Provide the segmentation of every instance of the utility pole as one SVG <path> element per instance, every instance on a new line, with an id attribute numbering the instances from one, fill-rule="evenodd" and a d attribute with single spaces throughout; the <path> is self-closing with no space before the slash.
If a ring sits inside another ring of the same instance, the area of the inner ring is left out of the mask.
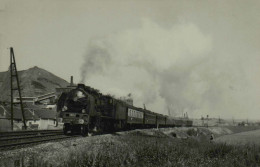
<path id="1" fill-rule="evenodd" d="M 12 48 L 10 48 L 10 75 L 11 75 L 10 79 L 11 77 L 10 84 L 11 90 L 10 88 L 11 92 L 11 128 L 13 132 L 13 83 L 12 85 L 13 81 L 13 66 L 12 61 L 13 63 L 12 58 Z"/>
<path id="2" fill-rule="evenodd" d="M 168 115 L 171 116 L 171 112 L 169 106 L 168 109 Z"/>
<path id="3" fill-rule="evenodd" d="M 25 120 L 24 109 L 22 100 L 21 91 L 18 75 L 15 59 L 13 48 L 11 46 L 10 51 L 10 66 L 11 82 L 10 84 L 11 88 L 11 128 L 13 131 L 13 108 L 14 104 L 13 99 L 13 94 L 15 90 L 18 90 L 20 102 L 19 101 L 21 109 L 22 113 L 22 117 L 24 125 L 24 128 L 27 129 L 26 123 Z M 13 85 L 13 77 L 15 77 L 16 78 L 17 88 L 14 88 Z"/>
<path id="4" fill-rule="evenodd" d="M 208 128 L 208 123 L 209 115 L 207 115 L 207 126 Z"/>

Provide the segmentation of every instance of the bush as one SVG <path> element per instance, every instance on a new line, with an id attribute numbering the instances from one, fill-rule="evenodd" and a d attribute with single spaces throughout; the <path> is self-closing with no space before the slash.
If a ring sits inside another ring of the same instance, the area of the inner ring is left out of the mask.
<path id="1" fill-rule="evenodd" d="M 197 136 L 197 132 L 198 134 L 197 130 L 193 129 L 188 129 L 187 134 L 190 136 Z"/>

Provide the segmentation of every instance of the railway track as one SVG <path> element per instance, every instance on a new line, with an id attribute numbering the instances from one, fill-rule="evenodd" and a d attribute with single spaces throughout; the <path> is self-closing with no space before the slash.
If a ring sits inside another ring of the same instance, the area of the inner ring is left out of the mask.
<path id="1" fill-rule="evenodd" d="M 62 130 L 38 130 L 36 131 L 24 131 L 4 132 L 0 132 L 0 151 L 5 150 L 13 149 L 23 147 L 25 146 L 29 146 L 46 142 L 52 141 L 65 139 L 78 137 L 81 135 L 74 135 L 68 136 L 64 135 Z M 192 126 L 195 127 L 203 127 L 201 126 Z"/>
<path id="2" fill-rule="evenodd" d="M 62 130 L 39 130 L 37 131 L 26 131 L 8 132 L 4 132 L 0 133 L 0 150 L 8 150 L 26 146 L 29 146 L 45 142 L 59 140 L 71 138 L 75 137 L 79 137 L 77 136 L 64 136 Z"/>

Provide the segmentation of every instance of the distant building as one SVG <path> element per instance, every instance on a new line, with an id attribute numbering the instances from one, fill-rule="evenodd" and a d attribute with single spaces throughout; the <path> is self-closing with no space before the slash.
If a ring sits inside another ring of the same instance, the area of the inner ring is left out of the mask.
<path id="1" fill-rule="evenodd" d="M 22 99 L 23 103 L 32 104 L 34 105 L 36 103 L 48 103 L 53 102 L 56 98 L 57 97 L 55 93 L 56 92 L 52 92 L 50 93 L 49 93 L 35 97 L 22 97 Z M 19 103 L 20 101 L 20 97 L 14 97 L 14 101 L 12 102 L 16 103 Z"/>
<path id="2" fill-rule="evenodd" d="M 36 97 L 22 97 L 22 98 L 23 103 L 30 103 L 34 104 L 36 100 Z M 14 97 L 13 103 L 14 102 L 15 103 L 19 103 L 20 102 L 20 98 L 18 97 Z"/>
<path id="3" fill-rule="evenodd" d="M 35 105 L 29 105 L 27 104 L 24 109 L 25 118 L 28 129 L 40 129 L 38 130 L 47 129 L 52 129 L 55 127 L 56 123 L 56 111 L 54 110 L 46 109 L 42 109 Z M 0 126 L 0 131 L 6 131 L 11 130 L 10 124 L 11 118 L 11 107 L 9 106 L 4 106 L 0 105 L 0 122 L 1 128 Z M 23 129 L 22 113 L 20 107 L 15 106 L 13 110 L 14 128 L 14 130 L 19 130 Z"/>
<path id="4" fill-rule="evenodd" d="M 238 122 L 238 126 L 248 126 L 248 123 L 247 123 L 243 121 L 239 123 Z"/>
<path id="5" fill-rule="evenodd" d="M 0 79 L 0 87 L 2 87 L 3 83 L 2 79 L 1 81 Z"/>
<path id="6" fill-rule="evenodd" d="M 11 130 L 11 126 L 10 121 L 6 119 L 7 112 L 5 108 L 1 105 L 0 106 L 0 131 L 9 131 Z"/>

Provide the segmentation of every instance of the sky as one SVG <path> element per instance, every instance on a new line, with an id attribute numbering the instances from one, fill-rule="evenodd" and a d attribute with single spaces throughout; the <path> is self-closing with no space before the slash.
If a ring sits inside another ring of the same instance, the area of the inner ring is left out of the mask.
<path id="1" fill-rule="evenodd" d="M 256 0 L 245 1 L 241 0 L 161 0 L 102 0 L 96 1 L 84 0 L 0 0 L 0 71 L 7 71 L 9 64 L 9 46 L 14 48 L 18 70 L 22 70 L 37 66 L 47 70 L 64 79 L 68 80 L 72 74 L 76 83 L 80 82 L 100 90 L 103 94 L 109 94 L 120 97 L 131 93 L 136 106 L 141 107 L 145 104 L 148 109 L 156 112 L 173 116 L 181 116 L 186 112 L 191 117 L 199 118 L 206 115 L 210 117 L 259 119 L 260 115 L 260 18 L 260 1 Z"/>

